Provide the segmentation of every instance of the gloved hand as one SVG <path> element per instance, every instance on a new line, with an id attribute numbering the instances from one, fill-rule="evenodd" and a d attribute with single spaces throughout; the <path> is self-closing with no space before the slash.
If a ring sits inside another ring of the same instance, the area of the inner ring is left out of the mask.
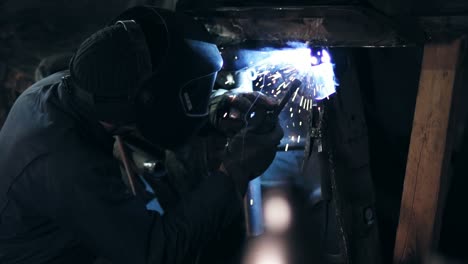
<path id="1" fill-rule="evenodd" d="M 220 170 L 233 178 L 236 183 L 241 194 L 244 195 L 249 181 L 261 175 L 271 164 L 276 154 L 277 146 L 285 133 L 277 121 L 273 129 L 266 133 L 258 134 L 260 133 L 253 132 L 251 128 L 244 128 L 229 141 L 220 168 Z"/>
<path id="2" fill-rule="evenodd" d="M 257 113 L 271 111 L 277 106 L 277 102 L 275 99 L 271 98 L 260 92 L 236 92 L 230 91 L 221 95 L 215 96 L 210 103 L 210 122 L 213 127 L 227 137 L 232 137 L 248 125 L 252 117 Z"/>

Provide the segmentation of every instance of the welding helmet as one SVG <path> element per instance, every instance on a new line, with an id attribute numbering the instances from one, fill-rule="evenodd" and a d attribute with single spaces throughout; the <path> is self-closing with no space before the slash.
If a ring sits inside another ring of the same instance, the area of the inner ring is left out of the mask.
<path id="1" fill-rule="evenodd" d="M 124 68 L 127 72 L 121 70 L 114 73 L 113 89 L 111 98 L 102 98 L 92 93 L 94 99 L 101 98 L 100 102 L 94 102 L 99 114 L 112 123 L 134 123 L 146 139 L 160 147 L 172 149 L 183 145 L 199 129 L 203 126 L 208 117 L 208 103 L 217 73 L 222 65 L 222 59 L 216 45 L 212 43 L 209 35 L 204 27 L 192 18 L 184 14 L 152 7 L 135 7 L 124 12 L 110 23 L 109 27 L 118 26 L 128 33 L 128 40 L 123 41 L 130 43 L 128 50 L 120 49 L 110 59 L 113 63 L 108 67 L 120 69 Z M 119 61 L 114 57 L 123 57 L 129 60 Z M 93 68 L 99 74 L 101 69 Z M 119 47 L 123 44 L 114 43 Z M 103 53 L 110 52 L 106 49 Z"/>

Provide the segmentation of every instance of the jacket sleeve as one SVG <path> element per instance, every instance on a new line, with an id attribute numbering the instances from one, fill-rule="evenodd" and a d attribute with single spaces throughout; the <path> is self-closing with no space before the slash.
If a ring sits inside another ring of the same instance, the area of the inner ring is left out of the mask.
<path id="1" fill-rule="evenodd" d="M 100 165 L 88 165 L 84 162 L 79 162 L 79 158 L 64 157 L 64 154 L 57 157 L 49 157 L 46 162 L 42 162 L 43 169 L 46 173 L 44 196 L 48 197 L 48 204 L 44 209 L 62 228 L 72 230 L 85 245 L 94 251 L 96 255 L 105 257 L 113 263 L 159 263 L 194 263 L 196 255 L 217 233 L 230 224 L 242 210 L 242 199 L 231 178 L 221 173 L 217 174 L 200 184 L 199 188 L 188 195 L 171 211 L 167 211 L 163 216 L 146 211 L 144 200 L 131 194 L 121 180 L 117 164 L 107 161 L 91 163 Z"/>

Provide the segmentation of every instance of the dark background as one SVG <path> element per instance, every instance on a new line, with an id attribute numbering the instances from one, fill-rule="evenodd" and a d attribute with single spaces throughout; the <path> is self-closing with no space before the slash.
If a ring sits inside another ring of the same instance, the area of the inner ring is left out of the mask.
<path id="1" fill-rule="evenodd" d="M 369 134 L 372 173 L 377 196 L 377 211 L 384 257 L 390 264 L 399 214 L 399 209 L 416 97 L 423 47 L 411 48 L 377 48 L 367 49 L 361 48 L 349 50 L 356 54 L 359 78 L 361 82 Z M 17 96 L 34 81 L 34 71 L 42 58 L 57 53 L 73 51 L 83 39 L 126 8 L 141 4 L 147 4 L 171 6 L 170 1 L 124 0 L 39 1 L 25 0 L 1 0 L 0 5 L 0 128 L 9 109 Z M 358 1 L 333 1 L 278 0 L 260 1 L 243 0 L 231 1 L 197 1 L 181 0 L 179 8 L 193 9 L 217 6 L 292 5 L 358 5 L 376 8 L 379 12 L 395 19 L 420 15 L 433 15 L 438 16 L 468 14 L 468 1 L 458 0 L 421 0 L 405 1 L 401 0 L 389 1 L 380 0 Z M 468 199 L 464 196 L 467 183 L 468 132 L 457 144 L 452 162 L 453 168 L 452 183 L 443 220 L 440 248 L 442 253 L 455 258 L 466 258 L 464 241 L 468 235 L 466 225 L 468 218 L 465 212 Z"/>

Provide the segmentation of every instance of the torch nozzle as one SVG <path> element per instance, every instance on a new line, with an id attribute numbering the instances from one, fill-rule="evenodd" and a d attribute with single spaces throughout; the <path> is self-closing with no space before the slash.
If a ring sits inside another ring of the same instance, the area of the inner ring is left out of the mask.
<path id="1" fill-rule="evenodd" d="M 297 88 L 299 88 L 302 84 L 302 82 L 297 79 L 296 79 L 293 81 L 288 85 L 290 87 L 288 87 L 284 96 L 276 108 L 274 112 L 275 115 L 278 116 L 285 106 L 289 101 L 293 95 Z"/>

